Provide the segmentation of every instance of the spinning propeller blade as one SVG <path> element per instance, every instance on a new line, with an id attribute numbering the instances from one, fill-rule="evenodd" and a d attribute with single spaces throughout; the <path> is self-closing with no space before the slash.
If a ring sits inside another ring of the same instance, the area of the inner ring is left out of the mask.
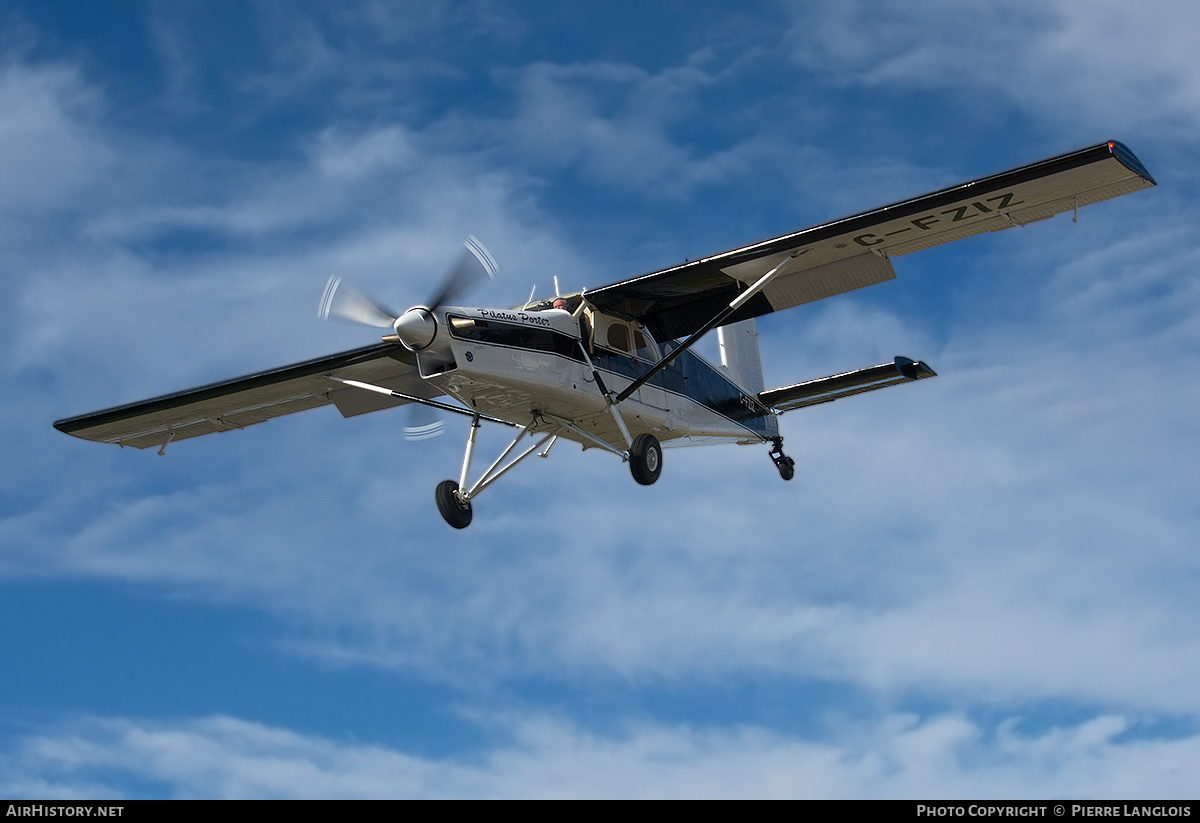
<path id="1" fill-rule="evenodd" d="M 397 315 L 393 313 L 375 301 L 343 282 L 341 278 L 334 276 L 328 280 L 318 311 L 318 318 L 327 319 L 332 315 L 352 322 L 374 327 L 387 328 L 391 327 Z"/>
<path id="2" fill-rule="evenodd" d="M 464 243 L 464 250 L 456 264 L 444 277 L 440 289 L 434 293 L 427 305 L 431 308 L 454 302 L 474 289 L 486 279 L 493 279 L 498 268 L 497 264 L 488 251 L 478 239 L 471 234 Z"/>
<path id="3" fill-rule="evenodd" d="M 412 403 L 407 406 L 408 418 L 404 430 L 404 439 L 408 441 L 415 441 L 429 439 L 438 436 L 444 432 L 445 426 L 442 415 L 437 409 L 419 404 Z"/>
<path id="4" fill-rule="evenodd" d="M 332 316 L 360 324 L 380 328 L 392 327 L 399 316 L 372 298 L 343 282 L 342 278 L 334 276 L 328 280 L 318 310 L 318 317 L 325 320 Z M 498 268 L 494 259 L 480 241 L 471 234 L 464 243 L 464 250 L 457 262 L 446 274 L 426 307 L 431 310 L 462 297 L 474 289 L 486 279 L 493 279 Z"/>

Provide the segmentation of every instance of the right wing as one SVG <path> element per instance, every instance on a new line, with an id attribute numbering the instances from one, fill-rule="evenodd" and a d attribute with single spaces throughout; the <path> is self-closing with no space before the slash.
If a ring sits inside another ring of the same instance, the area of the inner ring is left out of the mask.
<path id="1" fill-rule="evenodd" d="M 330 380 L 329 376 L 381 386 L 420 398 L 432 398 L 442 394 L 419 376 L 412 353 L 402 346 L 379 342 L 370 346 L 55 422 L 56 429 L 85 439 L 141 448 L 164 446 L 167 442 L 216 432 L 240 429 L 275 417 L 333 403 L 345 417 L 405 404 L 410 401 L 352 387 Z"/>
<path id="2" fill-rule="evenodd" d="M 584 292 L 584 296 L 602 311 L 643 322 L 658 341 L 687 336 L 701 328 L 774 266 L 786 264 L 775 279 L 723 322 L 729 324 L 895 278 L 891 258 L 984 232 L 1004 230 L 1154 185 L 1155 181 L 1129 149 L 1117 142 L 1108 142 L 734 250 Z"/>

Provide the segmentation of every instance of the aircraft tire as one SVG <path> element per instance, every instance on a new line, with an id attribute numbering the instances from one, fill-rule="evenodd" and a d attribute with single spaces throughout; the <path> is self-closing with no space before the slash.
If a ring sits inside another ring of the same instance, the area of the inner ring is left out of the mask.
<path id="1" fill-rule="evenodd" d="M 472 521 L 473 513 L 470 501 L 462 501 L 458 496 L 459 487 L 458 483 L 452 480 L 445 480 L 438 485 L 435 492 L 435 497 L 439 511 L 448 524 L 457 529 L 465 529 Z"/>
<path id="2" fill-rule="evenodd" d="M 662 466 L 662 448 L 656 437 L 651 434 L 641 434 L 634 439 L 630 452 L 630 466 L 633 477 L 640 485 L 653 485 L 661 474 Z"/>
<path id="3" fill-rule="evenodd" d="M 789 481 L 793 479 L 795 472 L 793 459 L 789 457 L 783 457 L 781 461 L 778 465 L 778 469 L 781 477 L 784 481 Z"/>

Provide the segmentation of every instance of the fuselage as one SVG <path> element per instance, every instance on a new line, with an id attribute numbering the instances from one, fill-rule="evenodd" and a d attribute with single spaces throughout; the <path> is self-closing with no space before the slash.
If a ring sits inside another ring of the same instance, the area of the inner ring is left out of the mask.
<path id="1" fill-rule="evenodd" d="M 548 415 L 568 420 L 592 436 L 620 450 L 627 446 L 612 414 L 604 391 L 619 392 L 648 370 L 677 342 L 669 341 L 660 346 L 640 324 L 599 313 L 585 302 L 577 302 L 575 312 L 554 309 L 541 311 L 444 307 L 437 310 L 437 332 L 431 344 L 417 353 L 421 376 L 474 410 L 526 426 Z M 652 433 L 666 445 L 689 445 L 711 442 L 715 439 L 758 443 L 778 434 L 775 418 L 722 367 L 714 366 L 690 350 L 683 353 L 621 404 L 622 416 L 631 434 Z M 585 438 L 565 430 L 561 436 L 589 445 Z"/>

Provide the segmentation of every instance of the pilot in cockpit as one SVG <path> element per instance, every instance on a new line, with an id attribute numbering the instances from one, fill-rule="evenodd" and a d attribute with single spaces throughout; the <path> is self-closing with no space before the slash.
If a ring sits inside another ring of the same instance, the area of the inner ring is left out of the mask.
<path id="1" fill-rule="evenodd" d="M 540 312 L 553 311 L 562 311 L 570 314 L 571 308 L 565 299 L 561 297 L 557 297 L 550 301 L 545 301 L 534 306 L 532 310 Z"/>

